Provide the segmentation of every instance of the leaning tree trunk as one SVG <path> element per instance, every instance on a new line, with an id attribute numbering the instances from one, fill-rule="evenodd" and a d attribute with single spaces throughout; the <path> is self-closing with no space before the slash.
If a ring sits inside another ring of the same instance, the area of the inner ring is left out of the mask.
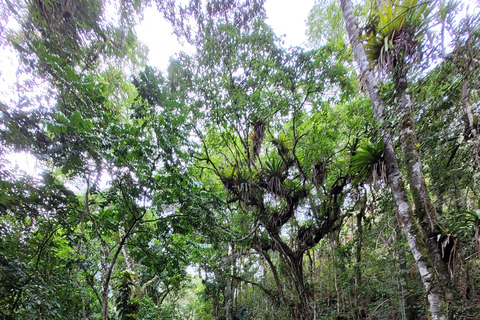
<path id="1" fill-rule="evenodd" d="M 381 128 L 385 146 L 384 156 L 387 169 L 387 174 L 391 189 L 395 200 L 398 217 L 402 223 L 405 234 L 410 248 L 415 260 L 425 288 L 430 307 L 431 316 L 433 320 L 440 320 L 447 319 L 441 308 L 444 301 L 431 261 L 429 251 L 423 240 L 423 236 L 417 227 L 411 213 L 400 171 L 396 158 L 390 133 L 386 128 Z M 369 62 L 366 56 L 364 48 L 359 39 L 359 32 L 354 15 L 352 3 L 350 0 L 340 0 L 345 23 L 354 56 L 357 63 L 360 69 L 361 80 L 365 83 L 368 91 L 376 120 L 383 123 L 383 104 L 376 88 L 378 84 L 371 71 Z"/>
<path id="2" fill-rule="evenodd" d="M 446 259 L 442 259 L 442 252 L 440 243 L 437 238 L 441 231 L 436 220 L 436 213 L 430 200 L 422 170 L 422 167 L 415 130 L 415 124 L 412 113 L 412 99 L 408 89 L 407 74 L 407 65 L 403 53 L 400 47 L 396 59 L 396 64 L 393 75 L 395 85 L 397 104 L 397 113 L 400 117 L 399 128 L 399 140 L 401 145 L 404 158 L 404 163 L 415 209 L 414 213 L 420 224 L 425 244 L 428 248 L 428 253 L 435 267 L 440 282 L 444 287 L 448 285 L 450 279 Z"/>
<path id="3" fill-rule="evenodd" d="M 405 247 L 401 246 L 398 253 L 399 261 L 399 267 L 400 279 L 402 290 L 402 295 L 405 312 L 405 320 L 415 320 L 417 317 L 415 311 L 415 298 L 412 291 L 410 288 L 409 272 L 406 261 Z M 397 221 L 396 226 L 396 239 L 397 243 L 401 243 L 403 240 L 403 238 L 400 231 L 401 225 L 400 221 Z"/>

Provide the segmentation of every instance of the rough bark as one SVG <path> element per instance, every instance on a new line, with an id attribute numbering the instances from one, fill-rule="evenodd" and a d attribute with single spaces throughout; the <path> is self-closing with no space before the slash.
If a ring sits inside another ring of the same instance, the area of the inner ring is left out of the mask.
<path id="1" fill-rule="evenodd" d="M 305 282 L 303 268 L 303 253 L 302 253 L 290 258 L 290 262 L 294 277 L 295 281 L 295 285 L 298 293 L 301 306 L 301 310 L 304 320 L 309 320 L 313 319 L 313 311 L 310 305 L 310 295 L 305 286 Z"/>
<path id="2" fill-rule="evenodd" d="M 431 316 L 432 320 L 442 320 L 447 318 L 442 310 L 443 297 L 440 293 L 439 282 L 435 275 L 434 269 L 428 252 L 428 248 L 423 240 L 423 236 L 418 229 L 412 216 L 398 164 L 396 159 L 390 132 L 385 128 L 381 128 L 385 146 L 384 156 L 387 167 L 387 175 L 395 202 L 397 209 L 397 215 L 402 224 L 409 246 L 417 265 L 424 286 L 427 294 L 427 298 L 429 303 Z M 374 115 L 377 121 L 381 123 L 384 121 L 383 114 L 384 107 L 379 94 L 376 88 L 378 83 L 370 69 L 370 65 L 365 53 L 365 49 L 359 39 L 359 32 L 354 15 L 352 2 L 349 0 L 340 0 L 341 6 L 346 27 L 354 56 L 360 70 L 361 81 L 365 84 L 369 94 Z"/>

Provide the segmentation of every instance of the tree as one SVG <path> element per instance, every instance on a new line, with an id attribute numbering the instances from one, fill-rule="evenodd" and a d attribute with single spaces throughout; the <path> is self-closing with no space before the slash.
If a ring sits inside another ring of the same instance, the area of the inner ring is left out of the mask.
<path id="1" fill-rule="evenodd" d="M 222 183 L 227 193 L 226 202 L 233 212 L 249 218 L 243 220 L 255 231 L 239 237 L 266 260 L 274 276 L 276 267 L 269 258 L 268 250 L 279 251 L 282 265 L 289 270 L 299 302 L 291 302 L 283 296 L 279 276 L 275 277 L 280 303 L 289 303 L 293 316 L 312 320 L 311 291 L 307 286 L 303 268 L 303 258 L 306 252 L 314 246 L 326 235 L 341 227 L 343 200 L 348 192 L 343 190 L 350 179 L 339 163 L 349 149 L 345 146 L 341 151 L 334 152 L 336 133 L 328 131 L 329 136 L 322 146 L 321 129 L 317 126 L 323 110 L 333 125 L 341 125 L 328 112 L 344 116 L 341 111 L 329 110 L 327 101 L 323 103 L 321 96 L 326 89 L 325 83 L 339 86 L 342 94 L 338 99 L 348 95 L 349 83 L 341 64 L 331 64 L 328 59 L 333 51 L 328 46 L 320 50 L 305 52 L 298 49 L 283 51 L 276 46 L 269 29 L 260 21 L 255 21 L 252 27 L 240 30 L 223 20 L 217 24 L 210 24 L 199 48 L 195 72 L 186 70 L 185 74 L 194 74 L 196 98 L 191 100 L 192 112 L 204 111 L 207 115 L 197 128 L 197 134 L 202 141 L 202 155 L 197 158 L 214 174 L 213 179 Z M 310 102 L 316 110 L 311 114 L 306 110 Z M 353 122 L 346 130 L 357 130 Z M 284 232 L 289 232 L 288 238 L 284 240 Z M 232 315 L 227 306 L 227 318 Z M 302 211 L 308 216 L 302 218 Z M 309 135 L 309 130 L 316 134 Z"/>
<path id="2" fill-rule="evenodd" d="M 425 243 L 424 238 L 420 235 L 412 216 L 397 161 L 396 159 L 390 132 L 386 129 L 382 128 L 382 132 L 385 143 L 385 160 L 387 168 L 388 179 L 397 205 L 397 212 L 403 224 L 404 231 L 408 240 L 410 248 L 415 258 L 418 269 L 421 275 L 430 305 L 430 312 L 433 319 L 446 319 L 442 309 L 442 305 L 444 298 L 441 293 L 440 285 L 434 273 L 431 257 L 435 257 L 435 252 L 432 252 L 432 247 Z M 353 12 L 352 2 L 343 0 L 341 2 L 344 19 L 354 55 L 360 70 L 361 77 L 367 87 L 375 117 L 381 124 L 384 120 L 384 107 L 379 94 L 376 88 L 377 81 L 370 69 L 370 64 L 367 58 L 364 47 L 360 41 L 360 36 Z M 406 161 L 411 162 L 407 154 Z"/>

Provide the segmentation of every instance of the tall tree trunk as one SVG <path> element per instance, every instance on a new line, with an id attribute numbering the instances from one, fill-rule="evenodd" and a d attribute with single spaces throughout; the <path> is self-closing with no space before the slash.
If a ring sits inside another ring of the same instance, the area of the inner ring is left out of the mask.
<path id="1" fill-rule="evenodd" d="M 225 278 L 226 283 L 226 287 L 224 289 L 224 298 L 225 318 L 227 320 L 233 320 L 233 280 L 230 276 Z"/>
<path id="2" fill-rule="evenodd" d="M 108 282 L 106 279 L 103 279 L 102 284 L 102 295 L 101 314 L 101 319 L 104 320 L 108 320 L 108 300 L 109 286 L 109 282 L 110 278 L 108 278 Z"/>
<path id="3" fill-rule="evenodd" d="M 360 210 L 357 214 L 356 218 L 357 234 L 356 261 L 355 280 L 356 290 L 355 298 L 356 316 L 360 317 L 365 304 L 365 297 L 362 291 L 359 290 L 362 284 L 362 269 L 361 264 L 363 241 L 363 228 L 362 221 L 365 215 L 367 204 L 367 195 L 365 190 L 364 200 L 362 201 Z"/>
<path id="4" fill-rule="evenodd" d="M 427 298 L 429 302 L 431 316 L 433 320 L 440 320 L 447 319 L 442 309 L 442 305 L 444 298 L 441 294 L 439 283 L 436 277 L 430 256 L 429 248 L 423 240 L 423 236 L 418 229 L 412 217 L 403 182 L 396 158 L 390 133 L 386 128 L 382 128 L 382 134 L 384 139 L 385 147 L 384 157 L 387 167 L 387 174 L 390 185 L 396 204 L 398 217 L 402 223 L 405 234 L 419 271 L 427 294 Z M 365 83 L 368 91 L 376 120 L 383 123 L 383 104 L 376 88 L 378 84 L 371 71 L 369 62 L 366 56 L 364 48 L 359 38 L 359 32 L 354 15 L 352 3 L 350 0 L 340 0 L 345 23 L 354 56 L 360 70 L 361 81 Z"/>
<path id="5" fill-rule="evenodd" d="M 407 64 L 401 51 L 396 60 L 396 65 L 393 74 L 395 84 L 397 104 L 397 112 L 400 116 L 399 131 L 399 138 L 401 145 L 404 158 L 404 163 L 415 209 L 414 212 L 420 224 L 425 244 L 427 245 L 427 250 L 434 265 L 440 282 L 443 286 L 447 286 L 450 279 L 446 259 L 442 259 L 442 252 L 440 243 L 437 238 L 441 231 L 436 220 L 436 214 L 431 202 L 426 185 L 422 170 L 422 166 L 417 141 L 414 119 L 412 113 L 412 99 L 408 89 L 407 72 Z"/>
<path id="6" fill-rule="evenodd" d="M 313 247 L 312 251 L 312 255 L 308 249 L 307 253 L 310 263 L 310 283 L 312 287 L 312 291 L 311 295 L 313 300 L 313 320 L 316 320 L 317 316 L 316 315 L 316 298 L 315 291 L 313 287 L 314 281 L 315 263 L 315 251 Z M 313 260 L 312 258 L 313 255 Z"/>
<path id="7" fill-rule="evenodd" d="M 408 320 L 416 320 L 416 315 L 414 307 L 414 303 L 415 303 L 413 294 L 409 287 L 409 276 L 408 278 L 409 271 L 407 267 L 406 260 L 405 247 L 401 246 L 398 253 L 399 257 L 399 267 L 400 277 L 399 281 L 401 282 L 402 294 L 405 312 L 405 318 Z M 403 239 L 400 228 L 401 226 L 399 221 L 397 221 L 396 234 L 396 239 L 397 243 L 402 243 Z"/>
<path id="8" fill-rule="evenodd" d="M 109 256 L 110 251 L 107 248 L 105 242 L 102 237 L 102 243 L 104 246 L 104 262 L 102 276 L 102 295 L 101 316 L 101 320 L 108 320 L 108 302 L 109 286 L 114 267 L 116 263 L 118 257 L 124 245 L 126 240 L 130 235 L 132 231 L 138 220 L 135 220 L 125 234 L 120 237 L 120 242 L 110 261 Z"/>

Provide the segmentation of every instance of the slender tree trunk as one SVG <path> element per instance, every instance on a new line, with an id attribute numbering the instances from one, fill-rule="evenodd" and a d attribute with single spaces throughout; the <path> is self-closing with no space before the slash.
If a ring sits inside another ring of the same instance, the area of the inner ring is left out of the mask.
<path id="1" fill-rule="evenodd" d="M 333 264 L 332 262 L 333 268 L 334 283 L 336 295 L 336 307 L 337 315 L 339 315 L 341 310 L 340 306 L 341 302 L 340 289 L 339 291 L 338 280 L 337 260 L 337 256 L 335 253 L 338 246 L 337 236 L 333 234 L 332 235 L 332 241 L 333 255 L 332 253 L 333 259 Z"/>
<path id="2" fill-rule="evenodd" d="M 400 279 L 399 280 L 402 291 L 402 297 L 404 305 L 405 319 L 410 320 L 416 320 L 415 303 L 415 298 L 411 289 L 410 281 L 409 276 L 409 270 L 407 266 L 406 259 L 406 254 L 404 246 L 400 246 L 398 253 Z M 396 242 L 400 243 L 404 240 L 401 229 L 402 226 L 400 221 L 397 219 L 395 226 Z"/>
<path id="3" fill-rule="evenodd" d="M 131 275 L 132 280 L 134 288 L 133 296 L 137 299 L 141 299 L 143 295 L 142 288 L 135 264 L 135 260 L 131 257 L 129 249 L 128 249 L 126 245 L 122 246 L 122 252 L 127 268 L 127 270 Z M 125 233 L 125 231 L 123 226 L 122 223 L 119 227 L 119 232 L 121 238 Z"/>
<path id="4" fill-rule="evenodd" d="M 220 319 L 220 303 L 219 299 L 221 291 L 221 290 L 220 286 L 214 286 L 212 290 L 213 292 L 212 297 L 212 301 L 215 317 L 216 319 Z M 223 282 L 223 277 L 219 271 L 218 272 L 218 268 L 213 270 L 215 277 L 215 281 L 219 282 Z"/>
<path id="5" fill-rule="evenodd" d="M 404 304 L 405 314 L 405 318 L 408 320 L 416 320 L 416 315 L 414 307 L 414 297 L 410 289 L 408 276 L 409 272 L 407 267 L 406 260 L 405 248 L 401 247 L 399 250 L 399 257 L 400 279 L 401 283 L 403 300 Z M 398 242 L 403 241 L 397 235 Z"/>
<path id="6" fill-rule="evenodd" d="M 137 221 L 134 221 L 128 230 L 125 234 L 121 236 L 120 242 L 110 261 L 109 260 L 109 252 L 107 248 L 105 242 L 104 253 L 104 270 L 102 276 L 102 297 L 101 316 L 101 320 L 108 320 L 108 302 L 109 286 L 114 267 L 116 263 L 118 257 L 124 245 L 126 240 L 130 235 Z"/>
<path id="7" fill-rule="evenodd" d="M 448 286 L 449 278 L 448 267 L 444 259 L 442 259 L 442 252 L 440 243 L 437 238 L 441 231 L 436 220 L 436 214 L 431 202 L 426 185 L 422 170 L 421 160 L 415 130 L 415 124 L 412 113 L 412 99 L 408 89 L 407 74 L 407 66 L 405 60 L 400 53 L 396 60 L 397 62 L 393 75 L 395 84 L 397 103 L 397 112 L 400 116 L 399 131 L 399 137 L 404 158 L 404 163 L 407 173 L 408 181 L 415 209 L 414 213 L 420 224 L 425 244 L 427 245 L 427 250 L 437 272 L 440 283 L 444 286 Z"/>
<path id="8" fill-rule="evenodd" d="M 356 265 L 357 263 L 356 271 L 355 276 L 356 274 L 356 285 L 357 287 L 361 286 L 362 278 L 361 279 L 362 271 L 360 266 L 361 262 L 361 250 L 363 243 L 363 237 L 362 222 L 363 210 L 361 210 L 357 215 L 357 238 L 356 259 Z"/>
<path id="9" fill-rule="evenodd" d="M 233 282 L 232 284 L 233 280 L 230 276 L 225 278 L 226 283 L 226 287 L 224 289 L 224 302 L 225 314 L 226 320 L 233 320 Z"/>
<path id="10" fill-rule="evenodd" d="M 82 319 L 85 320 L 86 320 L 86 313 L 85 298 L 83 292 L 82 293 Z"/>
<path id="11" fill-rule="evenodd" d="M 387 174 L 390 185 L 396 204 L 398 217 L 402 223 L 404 232 L 420 273 L 427 295 L 430 307 L 430 311 L 432 320 L 442 320 L 447 318 L 442 310 L 442 305 L 444 298 L 441 294 L 439 283 L 435 275 L 428 248 L 423 240 L 423 236 L 418 229 L 412 217 L 409 205 L 394 150 L 391 136 L 387 129 L 383 128 L 382 130 L 385 146 L 384 156 L 387 167 Z M 340 0 L 345 23 L 354 56 L 360 70 L 361 79 L 367 87 L 376 120 L 383 123 L 383 104 L 376 88 L 378 84 L 371 71 L 369 62 L 366 56 L 364 48 L 359 39 L 359 32 L 354 15 L 352 3 L 350 0 Z"/>
<path id="12" fill-rule="evenodd" d="M 109 277 L 107 281 L 107 279 L 104 279 L 102 282 L 102 296 L 101 315 L 101 319 L 104 320 L 108 320 L 108 303 L 109 283 L 109 279 L 110 281 Z"/>
<path id="13" fill-rule="evenodd" d="M 362 284 L 362 277 L 361 256 L 363 244 L 363 228 L 362 221 L 365 214 L 366 208 L 367 202 L 366 204 L 367 198 L 365 193 L 364 200 L 361 204 L 361 208 L 356 217 L 357 233 L 356 261 L 356 266 L 355 277 L 356 287 L 355 301 L 356 313 L 358 317 L 360 317 L 364 304 L 364 294 L 359 289 Z"/>
<path id="14" fill-rule="evenodd" d="M 316 320 L 317 316 L 316 315 L 316 298 L 315 291 L 313 287 L 314 282 L 315 262 L 315 251 L 313 247 L 312 254 L 310 254 L 310 251 L 307 251 L 310 263 L 310 283 L 312 287 L 312 292 L 311 294 L 313 302 L 313 320 Z"/>
<path id="15" fill-rule="evenodd" d="M 280 299 L 284 304 L 288 304 L 285 298 L 281 282 L 280 281 L 278 274 L 277 269 L 273 263 L 268 253 L 268 252 L 263 251 L 260 246 L 259 250 L 264 257 L 268 264 L 271 270 L 278 292 Z"/>

